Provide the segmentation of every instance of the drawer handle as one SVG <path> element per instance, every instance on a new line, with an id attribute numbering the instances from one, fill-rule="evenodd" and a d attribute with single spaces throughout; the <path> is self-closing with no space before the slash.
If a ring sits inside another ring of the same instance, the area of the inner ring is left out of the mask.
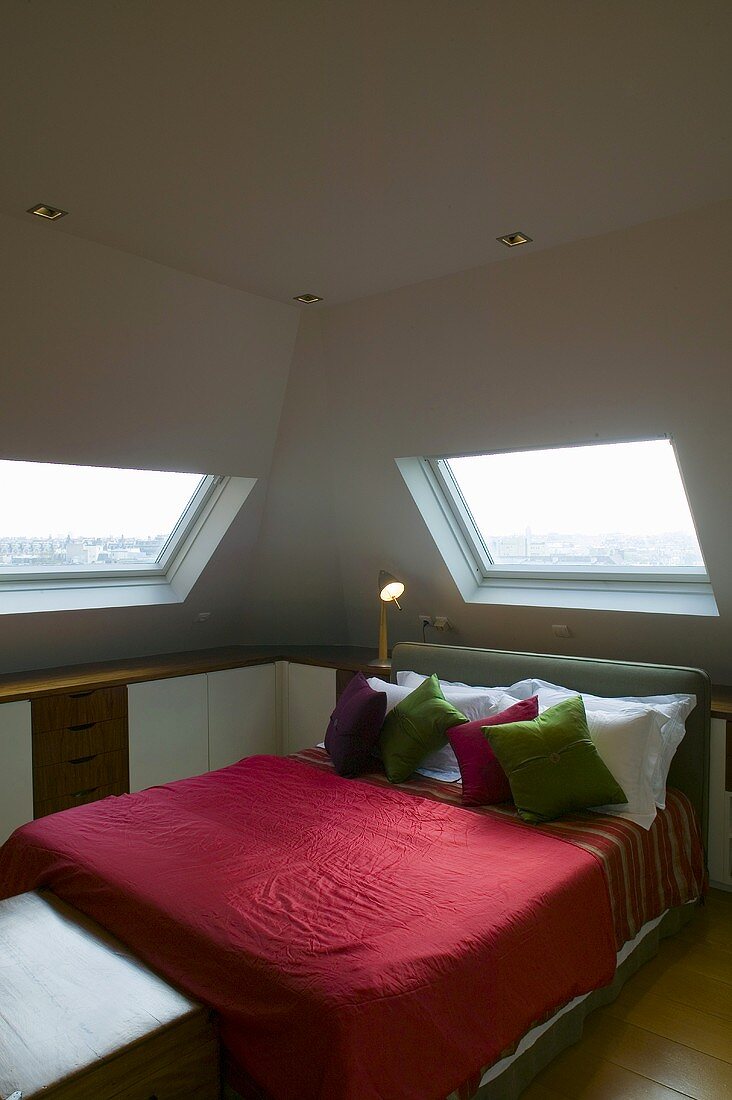
<path id="1" fill-rule="evenodd" d="M 98 754 L 92 754 L 90 755 L 83 756 L 76 758 L 71 759 L 67 762 L 75 765 L 89 762 L 94 759 L 95 759 Z"/>
<path id="2" fill-rule="evenodd" d="M 75 731 L 73 732 L 89 729 L 96 725 L 96 722 L 88 722 L 86 723 L 73 725 L 66 727 L 71 731 Z"/>
<path id="3" fill-rule="evenodd" d="M 95 693 L 93 690 L 81 691 L 83 692 L 70 693 L 69 697 L 74 699 L 83 698 L 90 696 Z"/>
<path id="4" fill-rule="evenodd" d="M 71 797 L 78 799 L 93 793 L 100 788 L 96 786 L 91 788 L 90 788 L 79 791 L 72 794 Z"/>

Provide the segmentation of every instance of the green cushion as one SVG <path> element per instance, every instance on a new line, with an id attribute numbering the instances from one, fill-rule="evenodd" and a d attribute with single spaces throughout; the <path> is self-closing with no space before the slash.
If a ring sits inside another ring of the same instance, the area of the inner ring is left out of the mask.
<path id="1" fill-rule="evenodd" d="M 522 819 L 534 824 L 552 820 L 568 812 L 606 804 L 627 803 L 626 795 L 600 757 L 589 735 L 583 701 L 578 695 L 544 711 L 536 719 L 485 728 L 485 733 L 499 761 L 507 774 L 515 804 Z"/>
<path id="2" fill-rule="evenodd" d="M 467 718 L 445 699 L 436 675 L 431 675 L 387 714 L 381 731 L 379 744 L 387 777 L 393 783 L 402 782 L 410 776 L 428 754 L 441 748 L 447 743 L 446 730 L 452 726 L 466 722 Z"/>

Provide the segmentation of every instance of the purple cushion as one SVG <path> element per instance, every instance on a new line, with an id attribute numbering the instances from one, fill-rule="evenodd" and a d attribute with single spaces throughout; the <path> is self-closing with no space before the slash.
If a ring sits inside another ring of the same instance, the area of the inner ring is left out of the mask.
<path id="1" fill-rule="evenodd" d="M 330 719 L 325 738 L 325 746 L 333 761 L 336 772 L 341 776 L 353 777 L 374 768 L 374 760 L 371 754 L 378 742 L 380 731 L 386 714 L 387 702 L 386 693 L 372 690 L 363 674 L 358 672 L 348 683 L 339 698 Z"/>
<path id="2" fill-rule="evenodd" d="M 484 727 L 534 719 L 538 716 L 538 698 L 534 696 L 519 702 L 496 715 L 455 726 L 447 730 L 446 735 L 456 755 L 462 778 L 462 802 L 468 805 L 478 805 L 493 804 L 513 800 L 508 779 L 483 731 Z"/>

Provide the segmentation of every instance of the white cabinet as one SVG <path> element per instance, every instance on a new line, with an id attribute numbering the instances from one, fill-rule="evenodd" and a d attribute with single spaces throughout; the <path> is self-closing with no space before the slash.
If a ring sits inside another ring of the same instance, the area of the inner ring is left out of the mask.
<path id="1" fill-rule="evenodd" d="M 296 752 L 303 748 L 310 747 L 323 741 L 330 717 L 336 703 L 336 670 L 328 668 L 289 663 L 286 684 L 286 702 L 282 709 L 284 719 L 283 740 L 283 749 L 286 754 Z"/>
<path id="2" fill-rule="evenodd" d="M 134 792 L 224 767 L 253 754 L 293 753 L 322 741 L 336 701 L 336 671 L 331 668 L 283 661 L 128 684 L 128 707 L 130 792 Z M 0 845 L 19 826 L 34 818 L 31 707 L 28 700 L 0 704 Z"/>
<path id="3" fill-rule="evenodd" d="M 224 767 L 252 754 L 291 753 L 322 742 L 336 699 L 336 670 L 317 666 L 278 662 L 173 678 L 128 685 L 130 791 L 135 791 Z"/>
<path id="4" fill-rule="evenodd" d="M 209 769 L 207 675 L 201 674 L 132 684 L 128 688 L 130 791 L 134 791 L 203 773 Z"/>
<path id="5" fill-rule="evenodd" d="M 732 889 L 732 792 L 726 790 L 725 776 L 726 772 L 727 732 L 728 723 L 723 719 L 715 719 L 711 720 L 709 825 L 708 848 L 709 873 L 712 884 Z"/>
<path id="6" fill-rule="evenodd" d="M 0 845 L 20 825 L 33 819 L 32 733 L 31 728 L 31 704 L 27 701 L 0 704 Z"/>
<path id="7" fill-rule="evenodd" d="M 232 764 L 245 756 L 257 754 L 273 754 L 278 752 L 278 740 L 276 727 L 275 664 L 263 664 L 208 673 L 208 710 L 209 768 L 213 770 Z"/>

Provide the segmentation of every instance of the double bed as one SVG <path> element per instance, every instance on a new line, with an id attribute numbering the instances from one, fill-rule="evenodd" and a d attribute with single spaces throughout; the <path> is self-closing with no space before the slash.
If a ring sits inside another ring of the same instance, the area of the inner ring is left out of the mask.
<path id="1" fill-rule="evenodd" d="M 648 830 L 614 817 L 586 812 L 538 827 L 520 821 L 513 806 L 463 807 L 458 785 L 418 777 L 394 786 L 376 769 L 356 780 L 335 776 L 328 755 L 317 747 L 288 758 L 251 757 L 220 771 L 45 818 L 19 829 L 0 852 L 0 896 L 47 887 L 124 940 L 148 965 L 219 1012 L 229 1085 L 244 1096 L 307 1100 L 443 1100 L 448 1097 L 510 1100 L 556 1052 L 578 1037 L 587 1011 L 615 994 L 626 977 L 654 951 L 658 938 L 689 918 L 705 887 L 703 849 L 707 812 L 710 687 L 707 675 L 696 670 L 405 643 L 394 648 L 391 679 L 404 670 L 475 685 L 511 684 L 531 676 L 604 697 L 693 694 L 698 699 L 671 767 L 667 805 Z"/>

